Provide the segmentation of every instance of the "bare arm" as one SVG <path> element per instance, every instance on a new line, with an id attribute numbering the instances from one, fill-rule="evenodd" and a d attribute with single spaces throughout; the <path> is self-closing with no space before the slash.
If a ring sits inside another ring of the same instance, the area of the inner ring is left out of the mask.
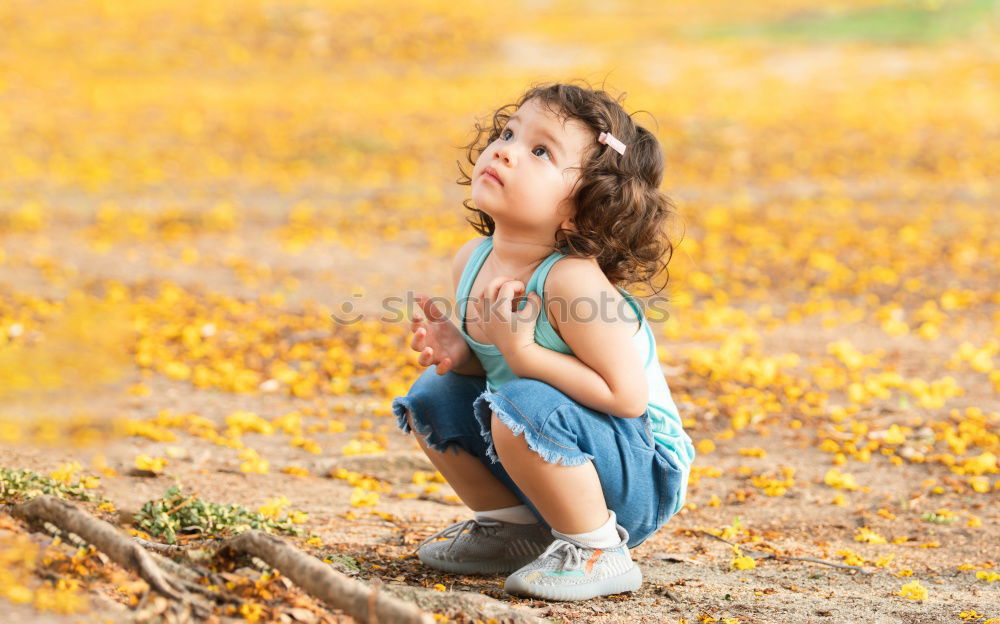
<path id="1" fill-rule="evenodd" d="M 580 403 L 597 411 L 625 418 L 639 417 L 645 412 L 647 401 L 644 396 L 641 405 L 626 403 L 629 399 L 614 391 L 604 378 L 573 355 L 566 354 L 551 350 L 536 343 L 527 346 L 505 357 L 512 371 L 519 377 L 531 378 L 543 381 L 556 388 Z"/>
<path id="2" fill-rule="evenodd" d="M 631 337 L 638 319 L 631 314 L 631 308 L 622 300 L 622 296 L 607 280 L 596 264 L 581 258 L 567 258 L 555 264 L 546 281 L 547 294 L 555 300 L 566 304 L 558 313 L 560 333 L 574 355 L 566 354 L 547 349 L 536 343 L 526 345 L 504 356 L 514 375 L 544 381 L 587 407 L 619 417 L 632 418 L 641 416 L 648 406 L 648 387 L 640 356 Z M 572 303 L 577 300 L 589 301 L 599 306 L 608 306 L 595 318 L 577 318 Z M 618 314 L 618 310 L 630 312 L 628 318 Z"/>

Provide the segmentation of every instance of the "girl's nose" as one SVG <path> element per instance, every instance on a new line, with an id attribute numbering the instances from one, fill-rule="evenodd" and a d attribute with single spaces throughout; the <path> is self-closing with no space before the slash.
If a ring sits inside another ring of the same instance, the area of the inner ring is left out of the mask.
<path id="1" fill-rule="evenodd" d="M 511 144 L 507 144 L 500 147 L 500 148 L 497 152 L 497 156 L 501 158 L 511 166 L 516 165 L 516 157 L 512 148 Z"/>

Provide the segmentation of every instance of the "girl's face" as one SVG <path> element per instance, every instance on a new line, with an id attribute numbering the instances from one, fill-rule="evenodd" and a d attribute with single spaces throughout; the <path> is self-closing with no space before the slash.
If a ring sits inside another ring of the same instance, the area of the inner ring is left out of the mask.
<path id="1" fill-rule="evenodd" d="M 534 233 L 548 232 L 554 235 L 558 227 L 568 227 L 567 223 L 576 211 L 570 194 L 579 176 L 579 170 L 569 168 L 580 166 L 585 147 L 596 141 L 596 135 L 583 123 L 575 119 L 564 122 L 533 98 L 524 103 L 511 117 L 497 139 L 485 149 L 476 161 L 471 181 L 471 197 L 476 207 L 492 217 L 497 224 Z"/>

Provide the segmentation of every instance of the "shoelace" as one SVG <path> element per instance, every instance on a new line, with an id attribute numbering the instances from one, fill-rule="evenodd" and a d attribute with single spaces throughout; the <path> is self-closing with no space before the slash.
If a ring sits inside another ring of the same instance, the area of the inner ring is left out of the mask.
<path id="1" fill-rule="evenodd" d="M 563 536 L 557 537 L 555 541 L 549 545 L 538 559 L 543 560 L 552 555 L 557 557 L 561 556 L 558 570 L 575 570 L 581 568 L 588 557 L 583 554 L 584 550 L 594 551 L 595 549 L 582 544 Z M 622 541 L 616 546 L 600 549 L 606 551 L 613 551 L 627 546 L 628 534 L 624 527 L 618 526 L 617 528 Z M 570 568 L 566 567 L 569 562 Z"/>
<path id="2" fill-rule="evenodd" d="M 425 538 L 418 546 L 418 548 L 429 542 L 439 538 L 451 538 L 452 542 L 447 547 L 448 550 L 454 545 L 455 541 L 463 532 L 467 531 L 471 533 L 485 527 L 498 527 L 503 524 L 499 521 L 484 518 L 481 521 L 474 518 L 458 523 L 454 524 L 440 531 Z"/>
<path id="3" fill-rule="evenodd" d="M 584 562 L 584 559 L 581 548 L 570 542 L 560 539 L 556 539 L 553 543 L 549 545 L 539 558 L 543 560 L 551 555 L 558 557 L 561 555 L 558 570 L 575 570 L 581 568 Z M 567 563 L 571 564 L 567 569 Z"/>

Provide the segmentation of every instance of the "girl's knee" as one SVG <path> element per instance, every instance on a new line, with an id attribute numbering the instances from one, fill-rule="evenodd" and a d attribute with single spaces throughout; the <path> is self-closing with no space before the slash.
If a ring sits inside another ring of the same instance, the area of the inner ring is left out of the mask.
<path id="1" fill-rule="evenodd" d="M 508 441 L 515 437 L 509 426 L 499 417 L 495 411 L 491 411 L 491 431 L 493 435 L 494 442 L 498 447 L 503 445 Z"/>
<path id="2" fill-rule="evenodd" d="M 528 448 L 527 439 L 522 428 L 518 427 L 515 422 L 505 422 L 494 410 L 491 415 L 492 445 L 498 461 L 502 464 L 508 461 L 520 462 L 523 454 Z M 518 429 L 518 435 L 511 428 Z"/>
<path id="3" fill-rule="evenodd" d="M 437 436 L 437 430 L 435 429 L 433 421 L 430 421 L 423 426 L 419 428 L 414 424 L 413 415 L 409 410 L 405 410 L 404 413 L 406 422 L 409 428 L 408 430 L 403 430 L 404 434 L 413 434 L 415 438 L 422 447 L 431 448 L 428 440 L 428 436 Z M 454 446 L 454 444 L 441 445 L 439 442 L 437 450 L 442 453 L 445 446 Z"/>
<path id="4" fill-rule="evenodd" d="M 414 434 L 418 437 L 424 438 L 439 429 L 436 416 L 437 409 L 428 409 L 424 402 L 415 396 L 408 395 L 403 397 L 397 397 L 393 402 L 392 408 L 396 417 L 398 430 L 405 434 Z"/>
<path id="5" fill-rule="evenodd" d="M 405 434 L 411 433 L 414 429 L 411 408 L 413 399 L 407 395 L 403 397 L 398 397 L 393 400 L 391 408 L 396 418 L 398 429 Z"/>
<path id="6" fill-rule="evenodd" d="M 398 428 L 405 434 L 413 434 L 421 448 L 443 453 L 447 451 L 458 453 L 461 449 L 477 456 L 478 447 L 483 444 L 478 425 L 469 415 L 473 397 L 471 392 L 465 396 L 446 393 L 431 394 L 421 391 L 411 393 L 405 396 L 395 398 L 393 402 L 393 411 L 397 419 Z"/>

